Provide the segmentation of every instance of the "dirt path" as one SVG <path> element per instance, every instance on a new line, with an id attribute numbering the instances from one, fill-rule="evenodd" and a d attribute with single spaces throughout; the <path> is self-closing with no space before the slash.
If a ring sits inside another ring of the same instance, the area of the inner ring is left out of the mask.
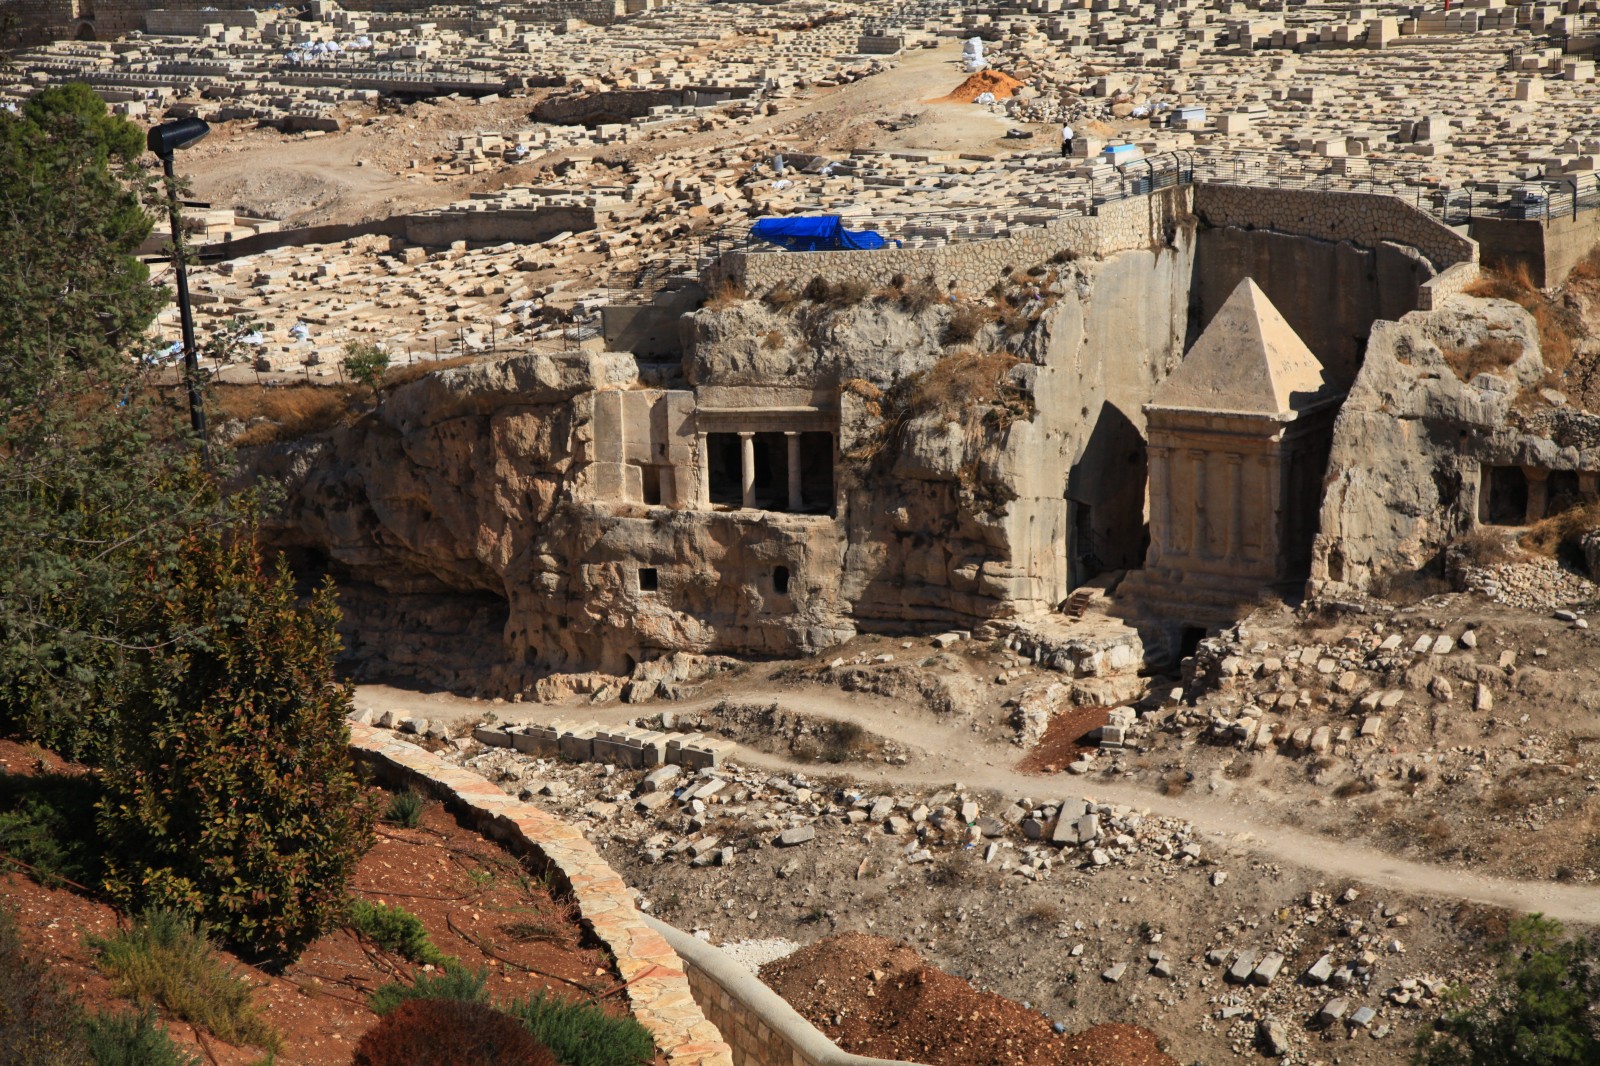
<path id="1" fill-rule="evenodd" d="M 1374 848 L 1346 843 L 1276 822 L 1270 805 L 1252 806 L 1222 798 L 1189 792 L 1168 796 L 1138 785 L 1070 777 L 1021 774 L 1012 768 L 1020 756 L 1017 747 L 994 742 L 968 729 L 942 724 L 919 708 L 882 697 L 840 693 L 820 688 L 784 688 L 750 678 L 748 687 L 669 706 L 672 711 L 693 714 L 731 696 L 745 703 L 776 703 L 786 709 L 828 719 L 853 722 L 921 753 L 910 765 L 852 764 L 849 776 L 867 785 L 943 788 L 958 780 L 966 787 L 1045 799 L 1073 795 L 1149 811 L 1153 815 L 1180 818 L 1225 846 L 1336 878 L 1356 879 L 1371 886 L 1545 914 L 1565 922 L 1600 925 L 1600 888 L 1489 877 L 1457 868 L 1403 859 Z M 473 719 L 492 710 L 512 721 L 589 720 L 601 725 L 619 724 L 640 716 L 642 708 L 627 705 L 549 704 L 494 705 L 444 694 L 423 694 L 382 686 L 361 686 L 357 694 L 358 706 L 402 710 L 450 720 Z M 817 765 L 795 762 L 741 745 L 738 759 L 748 765 L 816 774 Z"/>

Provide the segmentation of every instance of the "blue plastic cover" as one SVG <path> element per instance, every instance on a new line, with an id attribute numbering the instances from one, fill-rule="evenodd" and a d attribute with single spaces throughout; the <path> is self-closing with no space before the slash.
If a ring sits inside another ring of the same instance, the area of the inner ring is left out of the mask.
<path id="1" fill-rule="evenodd" d="M 868 250 L 886 247 L 888 242 L 878 233 L 872 230 L 850 231 L 844 228 L 839 215 L 758 219 L 752 227 L 750 236 L 777 244 L 787 249 L 797 251 Z"/>

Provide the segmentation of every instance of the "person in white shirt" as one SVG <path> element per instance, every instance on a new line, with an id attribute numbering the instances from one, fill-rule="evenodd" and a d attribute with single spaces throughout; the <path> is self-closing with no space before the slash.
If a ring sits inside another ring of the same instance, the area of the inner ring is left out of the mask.
<path id="1" fill-rule="evenodd" d="M 1070 157 L 1072 153 L 1074 138 L 1074 131 L 1069 124 L 1063 124 L 1062 131 L 1062 157 Z"/>

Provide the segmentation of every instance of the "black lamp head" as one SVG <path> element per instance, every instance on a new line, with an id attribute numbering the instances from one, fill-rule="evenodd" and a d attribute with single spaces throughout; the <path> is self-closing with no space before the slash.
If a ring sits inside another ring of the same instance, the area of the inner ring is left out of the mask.
<path id="1" fill-rule="evenodd" d="M 206 136 L 210 130 L 208 123 L 198 118 L 186 118 L 152 127 L 147 133 L 147 148 L 159 157 L 165 159 L 171 157 L 175 151 L 189 147 Z"/>

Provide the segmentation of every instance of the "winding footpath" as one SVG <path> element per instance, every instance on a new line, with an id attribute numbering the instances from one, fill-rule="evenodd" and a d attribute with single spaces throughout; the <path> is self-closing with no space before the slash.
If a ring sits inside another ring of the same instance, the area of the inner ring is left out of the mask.
<path id="1" fill-rule="evenodd" d="M 919 753 L 912 765 L 854 764 L 848 774 L 865 785 L 900 786 L 937 790 L 958 781 L 965 787 L 1043 798 L 1072 795 L 1182 820 L 1229 850 L 1339 878 L 1418 895 L 1541 913 L 1564 922 L 1600 926 L 1600 887 L 1494 877 L 1451 866 L 1406 859 L 1372 847 L 1344 843 L 1328 835 L 1280 824 L 1270 803 L 1251 806 L 1229 799 L 1186 792 L 1169 797 L 1140 785 L 1076 777 L 1023 774 L 1013 769 L 1019 749 L 933 719 L 925 709 L 883 697 L 841 693 L 821 688 L 755 687 L 669 706 L 674 713 L 693 714 L 730 698 L 744 704 L 775 704 L 787 711 L 837 721 L 850 721 Z M 364 686 L 358 690 L 357 703 L 381 708 L 427 706 L 418 713 L 475 719 L 490 708 L 477 701 Z M 639 706 L 611 706 L 518 704 L 516 717 L 531 720 L 591 720 L 602 726 L 620 724 L 641 715 Z M 776 770 L 818 774 L 818 765 L 793 761 L 739 744 L 738 762 Z"/>

